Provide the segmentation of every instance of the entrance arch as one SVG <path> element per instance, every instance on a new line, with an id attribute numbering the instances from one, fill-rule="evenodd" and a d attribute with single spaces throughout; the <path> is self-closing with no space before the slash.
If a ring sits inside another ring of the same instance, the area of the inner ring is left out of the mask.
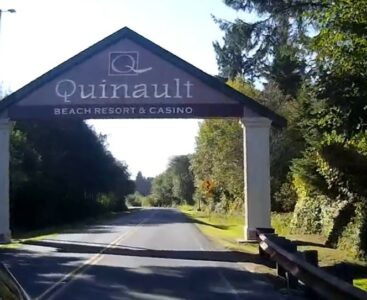
<path id="1" fill-rule="evenodd" d="M 281 127 L 286 124 L 285 119 L 248 97 L 238 92 L 216 78 L 207 74 L 128 28 L 123 28 L 51 70 L 17 91 L 0 101 L 0 242 L 8 242 L 11 236 L 9 222 L 9 142 L 12 121 L 21 120 L 60 119 L 163 118 L 237 118 L 241 120 L 244 132 L 244 185 L 245 217 L 244 240 L 255 239 L 255 228 L 270 228 L 270 180 L 269 135 L 271 125 Z"/>

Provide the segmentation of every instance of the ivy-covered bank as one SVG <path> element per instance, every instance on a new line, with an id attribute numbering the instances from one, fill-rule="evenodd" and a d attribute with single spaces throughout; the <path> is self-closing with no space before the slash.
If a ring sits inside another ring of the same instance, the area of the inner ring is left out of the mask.
<path id="1" fill-rule="evenodd" d="M 326 239 L 327 246 L 336 247 L 348 251 L 352 256 L 356 256 L 360 258 L 366 257 L 367 217 L 367 207 L 366 203 L 349 204 L 345 201 L 333 201 L 327 198 L 323 195 L 319 195 L 310 191 L 304 191 L 296 205 L 291 224 L 291 230 L 294 232 L 308 234 L 322 234 Z M 344 221 L 343 216 L 348 215 L 348 221 Z"/>
<path id="2" fill-rule="evenodd" d="M 309 151 L 305 158 L 294 161 L 292 173 L 293 177 L 293 183 L 297 196 L 297 201 L 293 215 L 291 226 L 294 231 L 305 233 L 317 233 L 325 236 L 327 246 L 348 250 L 351 255 L 362 257 L 366 257 L 367 251 L 367 203 L 363 183 L 366 175 L 362 174 L 366 162 L 365 156 L 360 154 L 367 150 L 366 144 L 360 139 L 357 144 L 352 141 L 343 145 L 335 143 L 328 145 L 324 145 L 321 151 Z M 313 169 L 312 176 L 308 176 L 310 168 Z"/>

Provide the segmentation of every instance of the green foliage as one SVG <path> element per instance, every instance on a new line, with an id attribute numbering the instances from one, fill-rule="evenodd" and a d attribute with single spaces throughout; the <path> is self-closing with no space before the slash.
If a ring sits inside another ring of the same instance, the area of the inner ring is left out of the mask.
<path id="1" fill-rule="evenodd" d="M 293 214 L 291 213 L 272 213 L 271 218 L 271 225 L 274 229 L 277 234 L 281 236 L 286 236 L 291 234 L 291 230 L 290 223 L 291 223 Z"/>
<path id="2" fill-rule="evenodd" d="M 195 179 L 195 201 L 198 207 L 206 209 L 210 211 L 223 212 L 240 211 L 243 207 L 243 131 L 239 121 L 231 119 L 221 120 L 218 119 L 214 120 L 206 120 L 201 123 L 198 135 L 196 139 L 196 147 L 195 152 L 192 157 L 192 168 Z M 250 84 L 240 77 L 236 77 L 235 79 L 231 79 L 226 83 L 240 92 L 261 101 L 261 93 Z"/>
<path id="3" fill-rule="evenodd" d="M 245 78 L 238 76 L 234 79 L 229 79 L 227 82 L 228 85 L 247 96 L 253 99 L 258 100 L 261 98 L 261 93 L 250 83 L 243 79 Z"/>
<path id="4" fill-rule="evenodd" d="M 126 209 L 123 197 L 133 191 L 134 185 L 129 179 L 127 168 L 123 163 L 116 161 L 107 150 L 102 136 L 97 136 L 84 122 L 68 120 L 64 122 L 17 122 L 11 136 L 10 187 L 10 197 L 11 219 L 13 227 L 30 229 L 59 224 L 76 220 L 108 211 L 120 211 Z"/>
<path id="5" fill-rule="evenodd" d="M 279 190 L 275 192 L 273 198 L 272 209 L 273 211 L 282 212 L 292 212 L 294 209 L 295 205 L 297 201 L 297 194 L 294 187 L 293 182 L 289 179 L 291 178 L 287 178 L 287 181 L 286 181 L 281 185 Z"/>
<path id="6" fill-rule="evenodd" d="M 298 198 L 293 220 L 293 226 L 302 230 L 306 233 L 313 233 L 318 232 L 323 234 L 327 239 L 327 245 L 335 247 L 350 248 L 356 256 L 365 253 L 366 243 L 361 233 L 366 231 L 367 217 L 364 212 L 360 207 L 365 207 L 366 203 L 365 196 L 365 188 L 362 182 L 364 174 L 360 174 L 360 170 L 364 168 L 364 157 L 354 150 L 350 151 L 346 146 L 334 143 L 323 148 L 319 152 L 309 150 L 307 155 L 301 159 L 294 161 L 293 168 L 293 182 L 296 187 Z"/>
<path id="7" fill-rule="evenodd" d="M 126 197 L 126 201 L 129 206 L 142 207 L 150 207 L 155 205 L 154 200 L 154 199 L 151 195 L 147 196 L 143 196 L 138 192 L 133 193 L 135 194 L 131 194 Z"/>
<path id="8" fill-rule="evenodd" d="M 323 0 L 308 2 L 281 0 L 274 1 L 244 0 L 225 0 L 226 4 L 234 9 L 248 13 L 255 11 L 258 16 L 257 20 L 251 23 L 240 19 L 231 22 L 215 18 L 220 27 L 225 33 L 222 46 L 218 42 L 214 43 L 218 64 L 223 75 L 232 78 L 238 75 L 244 76 L 251 79 L 261 77 L 275 81 L 283 92 L 294 97 L 302 83 L 305 73 L 306 64 L 305 60 L 306 50 L 299 46 L 307 39 L 306 35 L 307 31 L 306 25 L 310 22 L 303 13 L 307 11 L 314 11 L 323 6 Z"/>
<path id="9" fill-rule="evenodd" d="M 173 194 L 173 179 L 169 171 L 167 171 L 163 173 L 154 178 L 152 186 L 152 193 L 153 205 L 156 206 L 170 206 L 175 205 L 180 201 Z"/>
<path id="10" fill-rule="evenodd" d="M 151 189 L 153 178 L 147 177 L 149 178 L 144 177 L 140 171 L 137 174 L 135 181 L 135 187 L 136 191 L 140 193 L 141 195 L 146 196 L 150 194 L 151 193 Z"/>
<path id="11" fill-rule="evenodd" d="M 192 158 L 188 155 L 182 155 L 180 156 L 175 156 L 170 160 L 169 165 L 168 171 L 172 177 L 172 185 L 173 183 L 172 190 L 173 196 L 178 199 L 180 203 L 193 204 L 194 184 L 194 179 L 193 174 L 191 168 L 191 164 L 190 159 Z"/>
<path id="12" fill-rule="evenodd" d="M 272 210 L 281 212 L 290 210 L 293 206 L 295 199 L 294 190 L 289 174 L 291 164 L 294 159 L 301 157 L 305 147 L 304 140 L 299 128 L 299 119 L 301 118 L 299 111 L 301 104 L 293 99 L 288 97 L 283 93 L 275 82 L 269 82 L 265 87 L 261 94 L 260 102 L 280 114 L 286 117 L 288 121 L 288 127 L 281 129 L 272 129 L 270 136 L 270 162 Z"/>
<path id="13" fill-rule="evenodd" d="M 367 0 L 324 1 L 297 1 L 226 0 L 225 3 L 234 9 L 257 14 L 258 19 L 252 23 L 236 19 L 233 23 L 221 20 L 216 20 L 225 33 L 223 46 L 215 43 L 218 61 L 222 73 L 232 77 L 238 75 L 264 78 L 269 80 L 259 101 L 286 117 L 290 123 L 288 129 L 271 133 L 271 155 L 273 202 L 273 208 L 283 210 L 297 198 L 292 224 L 295 229 L 310 233 L 321 233 L 327 237 L 327 243 L 333 246 L 356 245 L 354 253 L 362 253 L 367 247 L 359 232 L 365 232 L 367 217 L 361 211 L 366 203 L 367 131 Z M 313 25 L 312 37 L 306 36 L 310 29 Z"/>
<path id="14" fill-rule="evenodd" d="M 210 120 L 202 122 L 197 140 L 197 145 L 192 164 L 197 188 L 195 196 L 197 203 L 209 210 L 224 211 L 241 209 L 243 200 L 243 132 L 238 120 Z M 242 78 L 238 77 L 234 80 L 229 80 L 229 84 L 236 89 L 251 96 L 264 105 L 288 117 L 290 121 L 289 127 L 282 130 L 272 130 L 270 143 L 271 167 L 272 209 L 278 211 L 290 211 L 294 206 L 296 197 L 291 180 L 287 180 L 287 175 L 293 159 L 301 156 L 304 149 L 304 141 L 298 127 L 298 121 L 301 116 L 298 112 L 300 104 L 287 98 L 275 82 L 269 82 L 261 92 L 255 89 Z"/>
<path id="15" fill-rule="evenodd" d="M 180 156 L 175 156 L 171 158 L 166 171 L 154 178 L 152 186 L 152 193 L 148 200 L 151 205 L 158 206 L 175 206 L 181 204 L 192 204 L 193 202 L 194 185 L 192 172 L 190 168 L 190 156 L 186 155 L 182 155 Z"/>
<path id="16" fill-rule="evenodd" d="M 206 206 L 211 210 L 215 209 L 220 211 L 237 210 L 241 208 L 243 204 L 243 138 L 241 126 L 237 120 L 205 120 L 200 126 L 199 133 L 196 140 L 196 150 L 192 159 L 192 169 L 195 177 L 196 195 L 197 201 L 201 201 L 202 205 Z"/>
<path id="17" fill-rule="evenodd" d="M 151 196 L 142 197 L 141 202 L 141 206 L 144 207 L 150 207 L 154 206 L 154 200 L 152 196 L 150 195 Z"/>
<path id="18" fill-rule="evenodd" d="M 135 206 L 139 207 L 142 206 L 142 201 L 144 196 L 140 194 L 140 193 L 136 191 L 134 194 L 127 195 L 126 197 L 126 201 L 127 205 L 131 206 Z"/>
<path id="19" fill-rule="evenodd" d="M 335 2 L 321 10 L 310 15 L 317 21 L 319 32 L 313 40 L 311 45 L 316 57 L 314 69 L 315 80 L 314 84 L 307 84 L 310 90 L 308 103 L 304 111 L 304 120 L 301 127 L 308 147 L 303 158 L 293 162 L 293 177 L 303 177 L 305 186 L 314 193 L 313 198 L 303 198 L 299 196 L 300 200 L 296 207 L 296 213 L 300 216 L 294 218 L 294 224 L 303 227 L 300 215 L 306 220 L 311 220 L 314 211 L 305 212 L 309 207 L 318 206 L 317 214 L 324 233 L 327 237 L 327 244 L 350 249 L 356 255 L 365 254 L 366 244 L 361 233 L 365 231 L 367 218 L 362 209 L 366 203 L 366 173 L 367 161 L 366 156 L 367 146 L 366 141 L 367 73 L 366 69 L 367 47 L 366 41 L 367 1 L 348 0 Z M 306 230 L 311 232 L 317 228 L 315 224 Z M 321 197 L 328 199 L 324 202 L 317 201 Z"/>
<path id="20" fill-rule="evenodd" d="M 343 76 L 347 74 L 358 77 L 366 73 L 367 42 L 366 38 L 367 32 L 367 0 L 345 0 L 343 1 L 336 1 L 329 5 L 324 9 L 314 12 L 313 17 L 317 20 L 320 31 L 318 35 L 312 40 L 312 48 L 317 54 L 317 61 L 321 70 L 332 70 L 334 73 L 329 75 Z"/>

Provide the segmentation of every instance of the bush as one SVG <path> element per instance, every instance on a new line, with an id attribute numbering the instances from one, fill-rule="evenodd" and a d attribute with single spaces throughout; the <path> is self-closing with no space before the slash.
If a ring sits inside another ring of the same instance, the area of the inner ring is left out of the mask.
<path id="1" fill-rule="evenodd" d="M 291 181 L 289 177 L 288 177 L 286 182 L 283 183 L 278 191 L 274 193 L 273 201 L 272 206 L 272 211 L 281 212 L 291 212 L 293 211 L 297 201 L 297 194 L 292 181 Z"/>
<path id="2" fill-rule="evenodd" d="M 272 213 L 271 218 L 271 224 L 277 234 L 282 236 L 289 235 L 291 232 L 291 228 L 290 226 L 292 218 L 292 213 Z"/>
<path id="3" fill-rule="evenodd" d="M 144 207 L 150 207 L 154 206 L 154 200 L 152 196 L 145 196 L 147 197 L 142 197 L 141 201 L 142 199 L 141 206 Z"/>
<path id="4" fill-rule="evenodd" d="M 138 206 L 138 207 L 142 206 L 143 199 L 144 197 L 138 192 L 133 193 L 135 194 L 131 194 L 126 197 L 126 201 L 127 205 L 132 206 Z"/>

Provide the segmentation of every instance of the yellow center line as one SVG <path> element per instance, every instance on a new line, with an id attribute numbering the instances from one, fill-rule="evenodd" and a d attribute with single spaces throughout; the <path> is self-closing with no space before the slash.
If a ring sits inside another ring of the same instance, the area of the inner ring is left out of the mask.
<path id="1" fill-rule="evenodd" d="M 138 226 L 144 223 L 154 215 L 156 212 L 155 210 L 153 213 L 144 219 L 133 228 L 118 237 L 96 254 L 83 263 L 81 265 L 65 275 L 42 293 L 42 294 L 35 298 L 35 300 L 41 300 L 45 299 L 50 296 L 51 293 L 56 290 L 62 286 L 63 288 L 75 279 L 75 275 L 79 274 L 86 270 L 89 266 L 96 265 L 104 257 L 104 253 L 109 249 L 114 248 L 118 246 L 119 242 L 135 233 L 139 230 Z"/>

